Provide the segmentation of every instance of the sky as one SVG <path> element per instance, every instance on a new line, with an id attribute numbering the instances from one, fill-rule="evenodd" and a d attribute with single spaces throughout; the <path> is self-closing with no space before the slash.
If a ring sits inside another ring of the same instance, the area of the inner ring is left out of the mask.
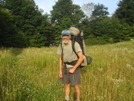
<path id="1" fill-rule="evenodd" d="M 90 3 L 99 4 L 97 3 L 102 4 L 106 7 L 108 7 L 108 11 L 110 14 L 111 16 L 113 14 L 118 7 L 117 5 L 120 0 L 72 0 L 74 5 L 75 4 L 76 4 L 82 7 L 83 3 L 84 4 Z M 39 8 L 44 10 L 44 13 L 50 14 L 50 12 L 52 9 L 52 8 L 55 4 L 55 2 L 59 1 L 57 0 L 34 0 L 36 4 L 36 6 L 37 4 Z"/>

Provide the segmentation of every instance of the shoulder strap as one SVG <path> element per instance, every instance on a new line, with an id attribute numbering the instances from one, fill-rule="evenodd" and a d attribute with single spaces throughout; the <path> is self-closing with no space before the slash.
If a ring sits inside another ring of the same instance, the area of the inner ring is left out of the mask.
<path id="1" fill-rule="evenodd" d="M 61 51 L 62 51 L 61 55 L 63 55 L 63 47 L 61 42 L 60 47 L 61 45 Z"/>
<path id="2" fill-rule="evenodd" d="M 60 46 L 61 46 L 61 52 L 62 52 L 61 54 L 62 58 L 61 56 L 62 62 L 62 66 L 63 64 L 63 49 L 62 42 Z"/>
<path id="3" fill-rule="evenodd" d="M 73 40 L 75 39 L 71 40 L 72 44 L 72 48 L 77 57 L 79 58 L 75 50 L 75 45 L 74 47 L 75 43 L 75 40 Z"/>

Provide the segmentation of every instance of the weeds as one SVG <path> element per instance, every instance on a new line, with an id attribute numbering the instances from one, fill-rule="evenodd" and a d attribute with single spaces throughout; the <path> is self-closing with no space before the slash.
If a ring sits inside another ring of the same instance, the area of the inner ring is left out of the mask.
<path id="1" fill-rule="evenodd" d="M 48 48 L 42 47 L 44 48 L 24 48 L 26 49 L 9 48 L 7 49 L 1 48 L 0 53 L 0 101 L 63 101 L 64 95 L 64 89 L 63 85 L 59 82 L 58 77 L 58 56 L 56 53 L 58 47 L 52 47 Z M 88 66 L 81 69 L 81 80 L 82 78 L 81 87 L 81 101 L 134 101 L 134 79 L 133 81 L 134 73 L 134 45 L 134 41 L 124 42 L 115 44 L 95 46 L 88 46 L 87 51 L 88 55 L 92 56 L 93 60 L 91 65 Z M 71 101 L 73 101 L 74 91 L 71 87 L 72 92 L 70 93 Z"/>

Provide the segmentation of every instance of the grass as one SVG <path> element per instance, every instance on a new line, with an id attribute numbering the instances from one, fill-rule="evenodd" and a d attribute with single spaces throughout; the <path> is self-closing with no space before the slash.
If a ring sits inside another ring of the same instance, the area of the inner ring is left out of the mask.
<path id="1" fill-rule="evenodd" d="M 64 89 L 63 85 L 59 82 L 58 77 L 58 56 L 56 53 L 58 47 L 52 47 L 48 48 L 45 47 L 41 48 L 26 48 L 22 49 L 18 48 L 1 48 L 0 51 L 0 101 L 63 101 L 64 95 Z M 92 64 L 88 66 L 81 69 L 81 101 L 134 101 L 134 78 L 133 80 L 134 74 L 134 41 L 127 42 L 121 42 L 121 43 L 105 45 L 87 46 L 87 54 L 93 57 Z M 73 101 L 74 91 L 73 87 L 71 89 L 72 91 L 70 95 L 72 101 Z"/>

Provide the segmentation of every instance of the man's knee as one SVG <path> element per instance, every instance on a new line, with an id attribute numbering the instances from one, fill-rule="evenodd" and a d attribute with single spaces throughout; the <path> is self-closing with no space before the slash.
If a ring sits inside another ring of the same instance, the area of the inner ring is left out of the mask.
<path id="1" fill-rule="evenodd" d="M 71 87 L 70 86 L 70 84 L 65 84 L 65 88 Z"/>
<path id="2" fill-rule="evenodd" d="M 75 85 L 74 87 L 76 91 L 76 92 L 80 90 L 80 89 L 79 85 Z"/>

